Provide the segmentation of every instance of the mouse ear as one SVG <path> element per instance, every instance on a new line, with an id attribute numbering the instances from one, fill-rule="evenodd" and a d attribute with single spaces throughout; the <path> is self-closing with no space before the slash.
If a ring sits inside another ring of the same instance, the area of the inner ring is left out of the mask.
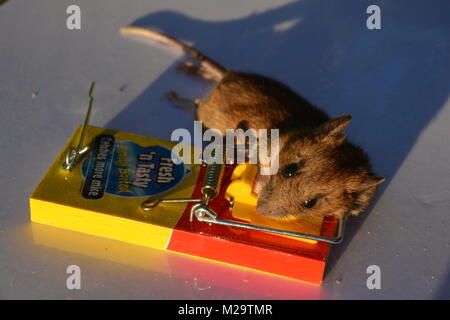
<path id="1" fill-rule="evenodd" d="M 369 188 L 374 187 L 379 184 L 385 181 L 385 178 L 382 177 L 378 177 L 373 175 L 369 175 L 362 181 L 359 192 L 360 191 L 363 191 Z"/>
<path id="2" fill-rule="evenodd" d="M 350 115 L 345 115 L 329 120 L 318 127 L 317 131 L 317 135 L 319 139 L 323 141 L 331 144 L 338 145 L 342 143 L 345 139 L 344 132 L 346 128 L 350 122 L 352 118 Z"/>

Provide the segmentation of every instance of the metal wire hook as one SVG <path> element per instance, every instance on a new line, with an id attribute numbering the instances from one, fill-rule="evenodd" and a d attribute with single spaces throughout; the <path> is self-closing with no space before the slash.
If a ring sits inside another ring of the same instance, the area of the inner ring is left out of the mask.
<path id="1" fill-rule="evenodd" d="M 76 148 L 70 147 L 66 154 L 65 159 L 62 166 L 66 170 L 71 171 L 77 164 L 81 156 L 89 150 L 89 146 L 83 147 L 85 137 L 90 118 L 93 102 L 93 91 L 95 86 L 95 82 L 92 82 L 90 88 L 88 95 L 89 98 L 88 103 L 88 107 L 87 111 L 83 125 L 81 135 Z"/>

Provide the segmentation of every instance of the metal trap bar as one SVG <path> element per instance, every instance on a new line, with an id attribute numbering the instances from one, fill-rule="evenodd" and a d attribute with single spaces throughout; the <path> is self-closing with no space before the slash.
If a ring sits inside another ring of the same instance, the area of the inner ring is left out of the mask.
<path id="1" fill-rule="evenodd" d="M 199 222 L 205 222 L 211 224 L 216 224 L 247 229 L 260 231 L 282 235 L 319 241 L 335 244 L 342 242 L 345 229 L 345 217 L 339 220 L 337 234 L 335 238 L 311 234 L 295 232 L 280 229 L 276 229 L 262 226 L 237 222 L 226 220 L 217 219 L 217 214 L 207 205 L 203 203 L 199 203 L 194 205 L 191 209 L 190 217 L 190 221 L 194 221 L 193 220 L 194 215 Z"/>
<path id="2" fill-rule="evenodd" d="M 160 199 L 153 199 L 147 200 L 141 204 L 141 208 L 146 211 L 152 210 L 162 203 L 197 203 L 191 207 L 190 216 L 190 221 L 193 222 L 194 217 L 200 222 L 205 222 L 209 224 L 215 224 L 245 229 L 255 230 L 265 232 L 298 238 L 314 240 L 334 244 L 342 242 L 345 229 L 346 216 L 339 220 L 337 229 L 337 233 L 335 237 L 327 237 L 319 235 L 295 232 L 256 225 L 237 222 L 233 221 L 218 219 L 218 214 L 211 209 L 208 203 L 219 194 L 225 166 L 222 164 L 214 163 L 206 165 L 206 171 L 205 176 L 201 190 L 203 197 L 199 198 Z M 233 203 L 233 199 L 230 200 L 230 210 L 232 210 Z"/>

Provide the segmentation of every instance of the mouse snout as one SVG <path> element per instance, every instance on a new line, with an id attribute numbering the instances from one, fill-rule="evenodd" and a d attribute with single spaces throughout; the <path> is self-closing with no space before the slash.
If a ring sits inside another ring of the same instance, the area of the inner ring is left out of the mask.
<path id="1" fill-rule="evenodd" d="M 280 219 L 284 217 L 285 213 L 283 209 L 270 203 L 269 201 L 259 199 L 256 207 L 256 211 L 257 213 L 271 218 Z"/>

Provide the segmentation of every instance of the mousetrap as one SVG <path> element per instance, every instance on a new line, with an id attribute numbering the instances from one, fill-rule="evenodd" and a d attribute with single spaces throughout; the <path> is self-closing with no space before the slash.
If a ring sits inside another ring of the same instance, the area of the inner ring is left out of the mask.
<path id="1" fill-rule="evenodd" d="M 346 222 L 326 217 L 315 217 L 303 220 L 287 221 L 274 220 L 256 213 L 256 195 L 251 192 L 258 170 L 257 165 L 245 164 L 234 165 L 213 163 L 206 165 L 185 163 L 181 161 L 173 162 L 171 149 L 176 143 L 129 133 L 96 127 L 88 125 L 92 101 L 92 95 L 84 124 L 75 131 L 30 197 L 31 221 L 38 223 L 173 252 L 247 269 L 255 270 L 317 284 L 321 283 L 326 261 L 331 244 L 341 242 Z"/>

